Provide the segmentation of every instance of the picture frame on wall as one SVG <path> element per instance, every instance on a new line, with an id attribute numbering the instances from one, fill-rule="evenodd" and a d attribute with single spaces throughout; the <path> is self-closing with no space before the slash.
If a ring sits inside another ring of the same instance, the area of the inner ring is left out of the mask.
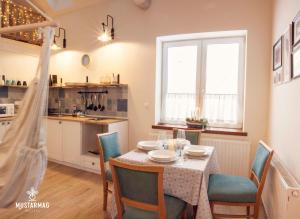
<path id="1" fill-rule="evenodd" d="M 274 44 L 273 49 L 273 71 L 275 71 L 282 67 L 282 51 L 283 47 L 282 40 L 283 37 L 279 37 L 281 38 Z"/>
<path id="2" fill-rule="evenodd" d="M 282 55 L 283 57 L 283 64 L 281 74 L 282 72 L 282 77 L 281 75 L 282 81 L 280 82 L 284 83 L 288 82 L 291 80 L 292 72 L 292 50 L 292 25 L 290 24 L 287 29 L 283 35 L 282 39 L 283 47 Z"/>
<path id="3" fill-rule="evenodd" d="M 293 45 L 294 47 L 299 44 L 300 40 L 300 11 L 299 11 L 294 19 L 292 23 L 293 37 Z"/>
<path id="4" fill-rule="evenodd" d="M 294 79 L 298 77 L 300 77 L 300 44 L 297 44 L 299 45 L 295 47 L 293 52 L 292 55 L 292 78 Z"/>

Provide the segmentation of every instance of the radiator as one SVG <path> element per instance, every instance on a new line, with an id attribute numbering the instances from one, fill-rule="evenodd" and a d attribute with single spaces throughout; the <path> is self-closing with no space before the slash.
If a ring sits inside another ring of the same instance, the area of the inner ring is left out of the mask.
<path id="1" fill-rule="evenodd" d="M 282 164 L 279 159 L 276 153 L 273 158 L 267 178 L 262 197 L 263 202 L 268 219 L 300 219 L 300 186 L 287 170 Z"/>
<path id="2" fill-rule="evenodd" d="M 250 147 L 251 145 L 249 141 L 243 140 L 234 140 L 210 138 L 206 137 L 202 137 L 200 141 L 200 145 L 214 146 L 216 150 L 217 156 L 218 161 L 221 173 L 232 175 L 247 176 L 249 175 L 249 170 L 250 170 L 249 166 L 250 162 L 249 160 L 250 156 Z"/>

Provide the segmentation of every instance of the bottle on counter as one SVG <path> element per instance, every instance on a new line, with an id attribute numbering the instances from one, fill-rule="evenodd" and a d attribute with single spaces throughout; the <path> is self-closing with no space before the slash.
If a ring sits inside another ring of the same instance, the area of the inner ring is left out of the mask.
<path id="1" fill-rule="evenodd" d="M 0 81 L 0 85 L 5 85 L 5 75 L 2 75 Z"/>
<path id="2" fill-rule="evenodd" d="M 51 74 L 49 76 L 49 86 L 52 86 L 53 84 Z"/>

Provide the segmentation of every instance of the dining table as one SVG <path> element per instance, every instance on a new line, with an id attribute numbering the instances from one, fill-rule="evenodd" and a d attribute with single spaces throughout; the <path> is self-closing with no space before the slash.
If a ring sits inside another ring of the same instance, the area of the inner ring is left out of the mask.
<path id="1" fill-rule="evenodd" d="M 200 145 L 198 146 L 206 150 L 207 154 L 205 157 L 191 157 L 184 154 L 179 159 L 174 162 L 168 163 L 160 163 L 150 160 L 147 152 L 139 149 L 135 149 L 124 154 L 117 158 L 116 159 L 120 161 L 138 165 L 158 165 L 164 167 L 163 185 L 165 194 L 173 196 L 178 198 L 193 206 L 197 206 L 195 217 L 197 219 L 212 219 L 212 216 L 207 192 L 209 179 L 209 175 L 219 171 L 216 152 L 214 146 L 204 146 Z M 111 217 L 115 218 L 117 214 L 117 210 L 114 196 L 113 194 L 111 206 Z"/>

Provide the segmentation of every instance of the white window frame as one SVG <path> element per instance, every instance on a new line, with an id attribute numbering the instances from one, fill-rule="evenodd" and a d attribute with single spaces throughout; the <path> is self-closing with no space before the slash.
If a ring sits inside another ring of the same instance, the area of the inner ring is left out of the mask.
<path id="1" fill-rule="evenodd" d="M 206 54 L 207 45 L 217 43 L 226 43 L 239 42 L 240 46 L 239 67 L 238 92 L 239 96 L 238 101 L 240 111 L 238 113 L 239 120 L 242 123 L 230 126 L 225 124 L 211 124 L 215 127 L 234 128 L 242 128 L 244 117 L 244 109 L 245 69 L 246 41 L 247 31 L 227 31 L 223 32 L 217 32 L 203 33 L 179 35 L 171 36 L 159 37 L 157 38 L 156 73 L 156 88 L 155 111 L 155 123 L 171 123 L 164 120 L 164 98 L 166 98 L 167 90 L 167 65 L 163 63 L 167 63 L 167 48 L 174 46 L 198 45 L 197 58 L 196 96 L 197 94 L 196 106 L 202 107 L 205 91 L 205 86 Z M 185 122 L 177 122 L 174 124 L 182 124 Z"/>

